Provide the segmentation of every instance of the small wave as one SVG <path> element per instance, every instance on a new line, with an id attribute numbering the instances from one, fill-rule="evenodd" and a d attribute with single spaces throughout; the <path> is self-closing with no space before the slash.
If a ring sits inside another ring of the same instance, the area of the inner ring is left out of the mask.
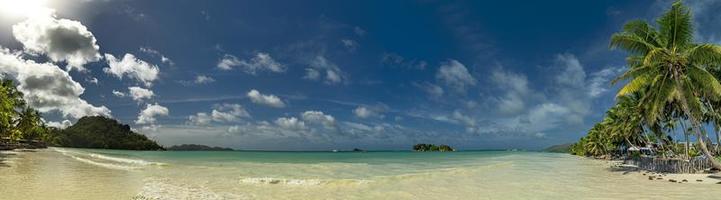
<path id="1" fill-rule="evenodd" d="M 91 157 L 99 159 L 107 160 L 116 162 L 132 164 L 145 166 L 154 165 L 163 166 L 168 164 L 156 162 L 151 162 L 143 160 L 137 159 L 120 158 L 102 155 L 101 154 L 89 153 L 88 155 Z"/>
<path id="2" fill-rule="evenodd" d="M 131 170 L 140 169 L 140 167 L 129 166 L 125 165 L 121 165 L 106 163 L 98 162 L 83 158 L 75 156 L 69 156 L 72 158 L 78 161 L 83 162 L 89 164 L 98 166 L 112 169 L 127 170 Z"/>
<path id="3" fill-rule="evenodd" d="M 167 165 L 163 163 L 144 161 L 146 160 L 123 158 L 113 157 L 94 153 L 90 153 L 78 151 L 73 151 L 65 149 L 57 148 L 51 148 L 55 151 L 81 162 L 93 165 L 111 169 L 126 170 L 132 170 L 141 169 L 144 167 L 154 165 L 158 166 L 162 166 Z"/>
<path id="4" fill-rule="evenodd" d="M 345 179 L 286 179 L 282 178 L 258 177 L 250 177 L 246 178 L 242 178 L 238 181 L 242 184 L 257 184 L 280 185 L 308 186 L 335 184 L 341 185 L 358 184 L 363 184 L 368 182 L 367 180 Z"/>

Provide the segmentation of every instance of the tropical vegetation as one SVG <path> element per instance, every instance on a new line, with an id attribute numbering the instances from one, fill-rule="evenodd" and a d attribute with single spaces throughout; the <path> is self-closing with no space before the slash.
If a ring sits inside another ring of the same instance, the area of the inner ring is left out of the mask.
<path id="1" fill-rule="evenodd" d="M 670 9 L 659 18 L 654 26 L 642 20 L 637 20 L 626 23 L 621 32 L 611 35 L 610 48 L 625 50 L 628 54 L 627 61 L 628 69 L 613 81 L 613 83 L 624 81 L 624 85 L 617 94 L 617 103 L 607 111 L 603 120 L 591 128 L 586 136 L 572 146 L 571 151 L 577 155 L 598 156 L 611 155 L 619 149 L 634 147 L 654 147 L 660 156 L 689 158 L 695 149 L 699 149 L 702 155 L 711 161 L 715 168 L 721 169 L 721 163 L 713 157 L 721 153 L 718 145 L 714 146 L 708 134 L 707 127 L 712 127 L 719 145 L 718 136 L 721 125 L 721 85 L 718 81 L 721 77 L 721 46 L 707 43 L 697 43 L 694 39 L 694 29 L 690 10 L 681 1 L 674 2 Z M 685 143 L 679 144 L 673 138 L 678 129 L 684 135 Z M 696 138 L 696 145 L 691 145 L 689 139 L 691 135 Z"/>
<path id="2" fill-rule="evenodd" d="M 23 93 L 17 90 L 16 86 L 12 80 L 0 80 L 0 146 L 13 144 L 13 146 L 24 147 L 34 147 L 32 146 L 20 146 L 14 144 L 41 144 L 37 147 L 45 147 L 45 144 L 53 146 L 69 147 L 92 148 L 127 149 L 136 150 L 159 150 L 164 148 L 155 142 L 149 139 L 144 135 L 133 132 L 128 125 L 121 124 L 115 120 L 106 117 L 98 116 L 83 117 L 75 124 L 65 129 L 61 129 L 47 126 L 40 113 L 36 110 L 29 106 L 23 98 Z"/>
<path id="3" fill-rule="evenodd" d="M 438 151 L 445 152 L 454 151 L 456 150 L 449 146 L 444 144 L 440 145 L 428 144 L 424 144 L 420 143 L 422 144 L 417 144 L 413 146 L 413 150 L 415 151 L 419 151 L 423 152 L 428 151 Z"/>
<path id="4" fill-rule="evenodd" d="M 28 106 L 23 97 L 23 93 L 17 90 L 13 81 L 11 80 L 0 80 L 0 138 L 3 138 L 11 140 L 37 140 L 42 138 L 47 133 L 48 129 L 41 117 L 38 111 Z"/>

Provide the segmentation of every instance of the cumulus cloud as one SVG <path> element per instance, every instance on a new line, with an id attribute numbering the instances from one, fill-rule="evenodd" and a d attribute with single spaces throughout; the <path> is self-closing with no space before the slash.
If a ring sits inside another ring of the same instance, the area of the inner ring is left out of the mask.
<path id="1" fill-rule="evenodd" d="M 259 72 L 264 71 L 268 71 L 277 73 L 281 73 L 286 71 L 285 66 L 275 60 L 267 53 L 259 52 L 252 57 L 248 60 L 241 60 L 234 56 L 228 54 L 224 55 L 218 63 L 217 67 L 223 70 L 229 70 L 235 67 L 240 67 L 245 72 L 249 74 L 255 75 Z"/>
<path id="2" fill-rule="evenodd" d="M 166 116 L 170 113 L 169 112 L 168 108 L 167 108 L 156 103 L 157 104 L 147 104 L 145 109 L 140 112 L 136 121 L 134 122 L 137 124 L 155 124 L 157 120 L 156 121 L 156 117 L 161 116 Z"/>
<path id="3" fill-rule="evenodd" d="M 320 80 L 325 75 L 324 83 L 329 84 L 335 84 L 340 83 L 346 79 L 345 75 L 338 66 L 328 60 L 323 56 L 318 55 L 310 61 L 309 68 L 306 68 L 306 75 L 302 78 L 309 80 Z"/>
<path id="4" fill-rule="evenodd" d="M 152 98 L 154 96 L 154 92 L 150 90 L 134 86 L 132 87 L 128 87 L 130 97 L 132 97 L 132 99 L 139 102 L 143 100 L 144 99 L 148 100 Z"/>
<path id="5" fill-rule="evenodd" d="M 217 65 L 218 68 L 222 70 L 231 70 L 233 67 L 238 66 L 240 65 L 241 61 L 236 57 L 232 55 L 226 54 L 219 60 L 219 61 Z"/>
<path id="6" fill-rule="evenodd" d="M 334 117 L 330 115 L 324 114 L 323 112 L 319 111 L 304 111 L 301 116 L 304 121 L 313 124 L 322 124 L 324 127 L 329 128 L 334 128 L 336 125 L 336 121 Z"/>
<path id="7" fill-rule="evenodd" d="M 203 75 L 199 75 L 195 77 L 194 83 L 199 84 L 205 84 L 215 82 L 215 79 L 209 76 Z"/>
<path id="8" fill-rule="evenodd" d="M 12 26 L 13 36 L 22 44 L 27 52 L 35 54 L 45 54 L 54 62 L 59 62 L 63 61 L 67 62 L 67 70 L 76 69 L 80 71 L 86 70 L 83 65 L 89 62 L 100 60 L 99 47 L 96 43 L 96 39 L 92 33 L 82 24 L 78 21 L 66 19 L 57 19 L 54 14 L 48 14 L 31 17 L 24 21 Z"/>
<path id="9" fill-rule="evenodd" d="M 212 110 L 211 115 L 213 120 L 219 122 L 230 122 L 237 121 L 242 117 L 246 118 L 250 117 L 250 115 L 241 105 L 237 104 L 222 104 L 220 105 L 216 105 L 216 109 Z"/>
<path id="10" fill-rule="evenodd" d="M 116 76 L 117 78 L 121 79 L 125 76 L 136 80 L 143 83 L 148 87 L 152 86 L 152 82 L 158 79 L 159 69 L 157 65 L 153 65 L 146 62 L 137 58 L 131 54 L 125 54 L 122 59 L 118 60 L 117 58 L 110 54 L 105 54 L 105 58 L 109 66 L 103 69 L 105 73 L 111 74 Z"/>
<path id="11" fill-rule="evenodd" d="M 436 78 L 450 87 L 460 92 L 465 92 L 466 88 L 476 85 L 476 79 L 470 74 L 465 66 L 461 63 L 455 60 L 449 60 L 449 61 L 442 63 L 439 69 L 436 74 Z"/>
<path id="12" fill-rule="evenodd" d="M 0 48 L 0 72 L 11 78 L 16 80 L 18 84 L 17 89 L 25 94 L 23 97 L 31 107 L 35 108 L 42 112 L 59 111 L 65 117 L 79 118 L 85 116 L 101 115 L 110 116 L 110 110 L 104 106 L 94 106 L 79 97 L 84 93 L 84 88 L 67 73 L 54 64 L 46 63 L 37 63 L 31 60 L 24 60 L 18 52 L 13 52 L 4 48 Z"/>
<path id="13" fill-rule="evenodd" d="M 212 118 L 207 113 L 203 112 L 199 112 L 194 115 L 192 115 L 188 117 L 188 122 L 191 124 L 199 125 L 203 126 L 204 125 L 208 125 L 212 122 Z"/>
<path id="14" fill-rule="evenodd" d="M 236 104 L 219 104 L 215 105 L 210 114 L 203 112 L 197 113 L 188 117 L 188 123 L 191 124 L 205 126 L 203 125 L 208 125 L 212 122 L 217 122 L 221 123 L 228 122 L 238 122 L 242 118 L 249 118 L 251 117 L 249 113 L 242 105 Z"/>
<path id="15" fill-rule="evenodd" d="M 53 127 L 63 129 L 68 127 L 72 125 L 72 124 L 73 123 L 68 120 L 63 120 L 62 122 L 50 121 L 46 122 L 45 124 L 50 127 Z"/>
<path id="16" fill-rule="evenodd" d="M 306 129 L 305 122 L 301 121 L 294 117 L 291 117 L 287 118 L 285 117 L 281 117 L 275 120 L 275 124 L 284 129 L 291 130 L 302 130 Z"/>
<path id="17" fill-rule="evenodd" d="M 378 117 L 382 117 L 384 116 L 379 113 L 383 111 L 382 110 L 375 108 L 370 108 L 366 106 L 359 106 L 353 110 L 353 114 L 357 117 L 362 118 Z"/>
<path id="18" fill-rule="evenodd" d="M 247 95 L 251 100 L 254 103 L 268 106 L 277 108 L 281 108 L 285 107 L 285 104 L 281 99 L 274 95 L 265 95 L 254 89 L 253 89 L 247 93 Z"/>

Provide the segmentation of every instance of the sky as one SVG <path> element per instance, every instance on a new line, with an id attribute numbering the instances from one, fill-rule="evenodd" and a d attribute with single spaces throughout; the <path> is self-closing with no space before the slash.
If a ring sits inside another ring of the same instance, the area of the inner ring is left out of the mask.
<path id="1" fill-rule="evenodd" d="M 430 1 L 200 1 L 178 0 L 137 1 L 125 0 L 0 0 L 0 71 L 3 77 L 15 80 L 30 105 L 40 110 L 47 125 L 59 127 L 69 126 L 83 116 L 102 115 L 114 118 L 164 145 L 192 143 L 252 150 L 323 150 L 336 149 L 403 150 L 417 143 L 448 144 L 459 149 L 540 149 L 551 145 L 577 141 L 613 105 L 619 85 L 612 85 L 609 81 L 625 70 L 624 52 L 608 48 L 609 37 L 630 20 L 641 19 L 651 22 L 670 7 L 671 1 Z M 721 16 L 713 13 L 721 7 L 721 1 L 687 1 L 694 15 L 697 42 L 721 43 Z"/>

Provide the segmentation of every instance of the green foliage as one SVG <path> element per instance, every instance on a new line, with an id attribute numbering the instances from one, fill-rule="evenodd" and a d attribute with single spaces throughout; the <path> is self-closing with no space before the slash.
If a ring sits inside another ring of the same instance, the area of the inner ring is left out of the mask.
<path id="1" fill-rule="evenodd" d="M 51 132 L 48 140 L 51 145 L 67 147 L 84 148 L 124 149 L 129 150 L 163 150 L 163 147 L 159 145 L 155 142 L 149 139 L 144 135 L 133 132 L 128 125 L 121 124 L 117 121 L 103 116 L 88 116 L 80 119 L 73 125 L 63 130 L 56 129 Z"/>
<path id="2" fill-rule="evenodd" d="M 216 147 L 212 147 L 204 145 L 192 144 L 183 144 L 179 145 L 175 145 L 167 148 L 167 150 L 172 151 L 232 151 L 234 150 L 230 148 Z"/>
<path id="3" fill-rule="evenodd" d="M 47 130 L 44 123 L 41 118 L 40 114 L 33 108 L 26 106 L 26 103 L 23 99 L 23 94 L 17 90 L 15 85 L 12 80 L 0 80 L 0 137 L 8 137 L 14 140 L 24 139 L 29 140 L 41 139 Z"/>
<path id="4" fill-rule="evenodd" d="M 567 144 L 564 144 L 554 145 L 547 148 L 543 150 L 544 152 L 561 153 L 571 153 L 572 151 L 573 144 L 571 143 Z"/>
<path id="5" fill-rule="evenodd" d="M 423 151 L 421 152 L 428 151 L 439 151 L 443 152 L 454 151 L 456 150 L 447 145 L 443 144 L 439 146 L 432 144 L 417 144 L 413 146 L 413 150 L 416 151 Z"/>
<path id="6" fill-rule="evenodd" d="M 575 155 L 596 156 L 610 153 L 618 146 L 638 146 L 657 145 L 661 156 L 679 155 L 680 149 L 666 133 L 666 131 L 675 131 L 679 123 L 685 135 L 691 130 L 695 132 L 699 142 L 698 146 L 708 158 L 712 158 L 711 153 L 706 150 L 706 145 L 701 145 L 708 136 L 702 129 L 702 123 L 714 123 L 715 128 L 721 127 L 721 116 L 718 109 L 721 105 L 721 84 L 718 80 L 721 75 L 721 46 L 714 44 L 695 44 L 691 11 L 679 1 L 672 4 L 671 8 L 656 21 L 656 27 L 641 20 L 629 21 L 620 32 L 612 35 L 609 47 L 625 50 L 628 54 L 627 61 L 629 69 L 612 82 L 627 81 L 617 95 L 617 104 L 608 111 L 603 121 L 597 124 L 582 138 L 570 148 Z M 689 154 L 698 154 L 694 147 Z M 721 164 L 717 162 L 713 165 L 719 169 Z"/>

